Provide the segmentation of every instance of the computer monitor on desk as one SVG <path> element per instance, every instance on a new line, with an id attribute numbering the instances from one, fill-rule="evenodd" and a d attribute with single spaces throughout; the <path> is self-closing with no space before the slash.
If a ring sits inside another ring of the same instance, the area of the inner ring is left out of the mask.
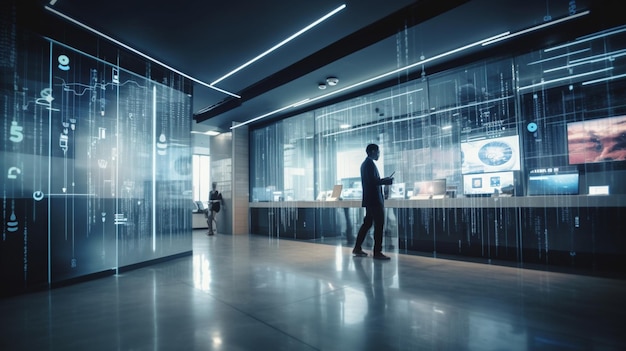
<path id="1" fill-rule="evenodd" d="M 438 180 L 424 181 L 419 181 L 414 183 L 413 194 L 409 199 L 437 199 L 444 198 L 446 193 L 446 179 L 436 179 Z"/>

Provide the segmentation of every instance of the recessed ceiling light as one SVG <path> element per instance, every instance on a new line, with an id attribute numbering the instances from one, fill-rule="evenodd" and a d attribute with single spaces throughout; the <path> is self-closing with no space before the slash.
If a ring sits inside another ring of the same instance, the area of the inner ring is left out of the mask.
<path id="1" fill-rule="evenodd" d="M 327 84 L 330 86 L 334 86 L 338 84 L 339 80 L 338 78 L 334 77 L 328 77 L 326 80 Z"/>
<path id="2" fill-rule="evenodd" d="M 321 82 L 318 86 L 319 89 L 322 90 L 326 89 L 327 88 L 326 84 L 322 83 Z"/>

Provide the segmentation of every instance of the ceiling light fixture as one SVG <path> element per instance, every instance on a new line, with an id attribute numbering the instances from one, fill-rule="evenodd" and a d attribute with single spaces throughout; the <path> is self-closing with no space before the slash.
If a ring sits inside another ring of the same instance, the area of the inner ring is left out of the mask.
<path id="1" fill-rule="evenodd" d="M 528 66 L 546 62 L 562 58 L 568 58 L 574 55 L 586 52 L 591 50 L 588 48 L 586 49 L 585 49 L 569 52 L 559 55 L 546 58 L 531 62 L 527 64 Z"/>
<path id="2" fill-rule="evenodd" d="M 191 131 L 191 134 L 200 134 L 210 136 L 216 136 L 220 134 L 222 134 L 218 131 L 211 130 L 209 131 L 204 132 L 196 131 Z"/>
<path id="3" fill-rule="evenodd" d="M 589 14 L 591 11 L 587 10 L 574 15 L 570 15 L 553 21 L 548 22 L 529 28 L 503 36 L 487 42 L 483 43 L 482 46 L 486 46 L 500 41 L 505 40 L 524 34 L 537 30 L 557 24 L 563 22 L 575 19 Z"/>
<path id="4" fill-rule="evenodd" d="M 590 41 L 608 36 L 621 33 L 626 31 L 626 27 L 621 26 L 616 29 L 603 32 L 599 34 L 581 37 L 572 42 L 563 44 L 558 46 L 548 48 L 543 51 L 548 52 L 555 50 L 582 43 Z"/>
<path id="5" fill-rule="evenodd" d="M 286 39 L 275 45 L 271 48 L 235 69 L 223 76 L 212 82 L 211 84 L 216 84 L 227 78 L 260 59 L 294 39 L 329 18 L 345 8 L 347 6 L 343 3 L 342 5 L 333 10 L 304 28 L 292 35 Z"/>
<path id="6" fill-rule="evenodd" d="M 612 70 L 615 67 L 609 67 L 597 70 L 574 75 L 567 76 L 551 80 L 546 81 L 542 81 L 538 83 L 532 84 L 518 88 L 518 91 L 521 91 L 540 86 L 544 86 L 553 83 L 560 82 L 566 80 L 570 80 L 579 78 L 604 72 Z"/>
<path id="7" fill-rule="evenodd" d="M 581 85 L 585 86 L 583 85 L 595 84 L 603 82 L 626 77 L 626 74 L 621 74 L 619 75 L 611 76 L 594 80 L 586 81 L 581 84 Z"/>
<path id="8" fill-rule="evenodd" d="M 322 83 L 321 82 L 318 86 L 319 89 L 322 90 L 326 89 L 327 88 L 326 84 Z"/>
<path id="9" fill-rule="evenodd" d="M 93 33 L 118 45 L 138 55 L 162 66 L 184 77 L 204 86 L 234 97 L 237 98 L 241 98 L 241 96 L 214 86 L 212 85 L 197 79 L 182 72 L 135 49 L 113 38 L 90 27 L 48 6 L 44 6 L 45 9 L 68 21 L 73 23 Z"/>
<path id="10" fill-rule="evenodd" d="M 326 80 L 327 84 L 330 86 L 336 86 L 338 84 L 339 80 L 338 78 L 334 77 L 328 77 Z"/>
<path id="11" fill-rule="evenodd" d="M 264 114 L 246 121 L 242 122 L 230 127 L 231 130 L 251 123 L 261 119 L 281 112 L 287 109 L 322 99 L 357 87 L 386 77 L 424 64 L 467 49 L 480 45 L 485 42 L 493 40 L 498 37 L 507 35 L 511 32 L 505 32 L 458 48 L 457 48 L 435 56 L 425 59 L 377 76 L 328 93 L 314 98 L 309 98 L 293 104 L 285 106 L 276 110 Z"/>

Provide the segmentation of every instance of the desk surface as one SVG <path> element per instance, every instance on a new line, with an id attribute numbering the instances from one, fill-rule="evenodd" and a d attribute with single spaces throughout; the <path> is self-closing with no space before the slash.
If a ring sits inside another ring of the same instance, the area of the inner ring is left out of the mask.
<path id="1" fill-rule="evenodd" d="M 540 196 L 510 197 L 467 197 L 417 200 L 389 199 L 385 201 L 385 206 L 389 208 L 509 208 L 538 208 L 545 207 L 550 208 L 573 207 L 626 207 L 626 195 L 600 195 L 596 196 L 582 195 Z M 249 208 L 348 208 L 361 207 L 361 200 L 335 200 L 331 201 L 291 201 L 269 202 L 249 202 Z"/>

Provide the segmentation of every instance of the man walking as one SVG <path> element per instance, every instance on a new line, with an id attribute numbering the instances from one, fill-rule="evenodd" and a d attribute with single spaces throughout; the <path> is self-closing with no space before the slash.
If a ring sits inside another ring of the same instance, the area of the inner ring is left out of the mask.
<path id="1" fill-rule="evenodd" d="M 367 157 L 363 162 L 360 169 L 362 185 L 362 207 L 365 207 L 366 213 L 362 224 L 359 230 L 354 247 L 352 252 L 354 256 L 363 257 L 368 255 L 361 247 L 366 235 L 370 228 L 374 225 L 374 240 L 373 255 L 374 259 L 388 260 L 390 258 L 382 253 L 383 230 L 385 217 L 384 212 L 384 199 L 381 185 L 390 185 L 394 182 L 392 177 L 386 177 L 381 179 L 377 167 L 374 162 L 378 160 L 380 156 L 379 146 L 376 144 L 369 144 L 366 148 Z"/>

